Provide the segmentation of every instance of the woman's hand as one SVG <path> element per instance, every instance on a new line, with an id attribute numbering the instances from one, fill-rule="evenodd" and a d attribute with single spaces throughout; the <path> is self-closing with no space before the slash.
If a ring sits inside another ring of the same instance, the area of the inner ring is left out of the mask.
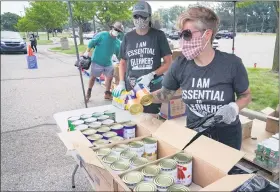
<path id="1" fill-rule="evenodd" d="M 237 116 L 239 112 L 239 108 L 237 104 L 234 102 L 232 102 L 227 105 L 222 106 L 224 107 L 219 108 L 215 115 L 216 116 L 221 116 L 223 117 L 222 122 L 227 123 L 225 124 L 230 124 L 235 121 Z"/>

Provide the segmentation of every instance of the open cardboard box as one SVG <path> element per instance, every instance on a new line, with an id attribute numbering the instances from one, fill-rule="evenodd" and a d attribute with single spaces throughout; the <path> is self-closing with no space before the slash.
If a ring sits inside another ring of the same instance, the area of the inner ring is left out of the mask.
<path id="1" fill-rule="evenodd" d="M 276 109 L 277 110 L 271 109 L 273 108 L 268 107 L 262 110 L 261 112 L 267 115 L 266 126 L 266 131 L 271 132 L 269 133 L 274 133 L 274 134 L 279 132 L 279 104 Z"/>
<path id="2" fill-rule="evenodd" d="M 228 171 L 243 157 L 244 153 L 236 150 L 204 136 L 202 136 L 185 149 L 185 152 L 193 156 L 193 179 L 194 183 L 203 188 L 200 190 L 209 191 L 209 190 L 216 191 L 231 191 L 243 184 L 247 180 L 253 176 L 251 175 L 237 175 L 231 176 L 227 175 Z M 186 128 L 184 126 L 180 126 L 173 121 L 166 121 L 158 127 L 151 121 L 149 122 L 137 122 L 139 135 L 156 137 L 158 140 L 158 158 L 162 158 L 167 157 L 181 151 L 184 147 L 194 136 L 196 132 Z M 70 141 L 78 153 L 83 165 L 94 182 L 96 191 L 130 191 L 122 181 L 121 178 L 108 168 L 107 165 L 103 164 L 92 149 L 77 140 Z M 126 143 L 136 139 L 127 140 L 117 143 Z M 147 133 L 151 133 L 148 135 L 144 135 Z"/>

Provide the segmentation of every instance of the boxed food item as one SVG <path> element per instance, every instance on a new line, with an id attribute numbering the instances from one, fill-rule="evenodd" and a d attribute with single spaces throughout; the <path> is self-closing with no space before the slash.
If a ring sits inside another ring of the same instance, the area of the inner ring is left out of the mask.
<path id="1" fill-rule="evenodd" d="M 239 118 L 242 126 L 242 140 L 249 138 L 251 138 L 251 134 L 252 130 L 253 120 L 250 119 L 244 116 L 240 115 L 239 114 Z"/>

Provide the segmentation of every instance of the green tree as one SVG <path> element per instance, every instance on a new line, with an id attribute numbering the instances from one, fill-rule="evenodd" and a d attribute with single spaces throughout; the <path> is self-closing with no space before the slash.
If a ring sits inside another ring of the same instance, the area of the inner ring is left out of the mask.
<path id="1" fill-rule="evenodd" d="M 16 25 L 18 21 L 20 18 L 20 16 L 16 14 L 8 12 L 7 12 L 3 14 L 1 14 L 1 30 L 14 31 L 16 31 L 17 30 Z"/>
<path id="2" fill-rule="evenodd" d="M 29 20 L 25 17 L 23 17 L 19 19 L 16 25 L 16 27 L 18 30 L 19 31 L 23 32 L 38 31 L 40 29 L 38 25 L 35 25 L 37 24 Z"/>
<path id="3" fill-rule="evenodd" d="M 186 7 L 181 6 L 177 5 L 172 7 L 169 9 L 169 16 L 170 20 L 172 23 L 176 23 L 176 21 L 178 17 L 182 12 L 186 10 Z"/>

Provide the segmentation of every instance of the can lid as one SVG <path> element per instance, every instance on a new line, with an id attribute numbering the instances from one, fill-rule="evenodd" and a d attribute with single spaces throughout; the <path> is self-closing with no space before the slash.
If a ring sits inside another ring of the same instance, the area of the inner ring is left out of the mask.
<path id="1" fill-rule="evenodd" d="M 116 125 L 112 125 L 111 128 L 113 130 L 119 130 L 123 128 L 123 125 L 119 124 L 114 124 Z"/>
<path id="2" fill-rule="evenodd" d="M 109 164 L 111 164 L 116 161 L 119 160 L 119 157 L 111 154 L 104 156 L 102 159 L 103 162 Z"/>
<path id="3" fill-rule="evenodd" d="M 115 121 L 111 119 L 107 119 L 103 121 L 102 120 L 102 124 L 107 125 L 112 125 L 114 122 Z"/>
<path id="4" fill-rule="evenodd" d="M 116 171 L 125 171 L 129 169 L 130 167 L 129 163 L 125 161 L 121 160 L 118 160 L 114 162 L 110 165 L 110 168 Z"/>
<path id="5" fill-rule="evenodd" d="M 136 126 L 136 123 L 135 123 L 131 121 L 132 122 L 128 122 L 123 124 L 125 128 L 126 127 L 132 127 Z"/>
<path id="6" fill-rule="evenodd" d="M 94 129 L 87 129 L 81 132 L 85 135 L 93 135 L 98 131 Z"/>
<path id="7" fill-rule="evenodd" d="M 77 126 L 76 125 L 75 129 L 78 130 L 82 131 L 88 129 L 88 125 L 82 124 Z"/>
<path id="8" fill-rule="evenodd" d="M 138 183 L 133 190 L 133 191 L 137 192 L 144 191 L 155 192 L 157 191 L 157 187 L 153 182 L 149 181 L 143 181 L 139 183 Z"/>
<path id="9" fill-rule="evenodd" d="M 86 119 L 92 117 L 92 114 L 85 114 L 81 115 L 82 120 L 83 119 Z"/>
<path id="10" fill-rule="evenodd" d="M 104 113 L 102 112 L 96 112 L 91 115 L 94 117 L 98 117 L 104 115 Z"/>
<path id="11" fill-rule="evenodd" d="M 177 166 L 177 162 L 175 160 L 171 159 L 164 159 L 160 161 L 159 164 L 160 167 L 166 169 L 175 169 Z"/>
<path id="12" fill-rule="evenodd" d="M 147 144 L 152 144 L 157 143 L 157 139 L 152 137 L 147 137 L 141 140 L 143 141 L 143 142 Z"/>
<path id="13" fill-rule="evenodd" d="M 142 173 L 146 176 L 156 176 L 160 173 L 160 169 L 159 166 L 155 165 L 149 165 L 147 166 L 142 169 Z"/>
<path id="14" fill-rule="evenodd" d="M 105 126 L 102 127 L 101 126 L 98 130 L 97 128 L 97 132 L 104 133 L 111 131 L 110 130 L 110 128 Z"/>
<path id="15" fill-rule="evenodd" d="M 75 126 L 83 124 L 85 122 L 82 120 L 75 120 L 77 121 L 73 121 L 72 124 L 73 125 Z"/>
<path id="16" fill-rule="evenodd" d="M 121 145 L 116 145 L 112 147 L 112 151 L 121 152 L 128 150 L 128 148 L 120 146 Z"/>
<path id="17" fill-rule="evenodd" d="M 93 122 L 89 124 L 89 127 L 95 129 L 99 128 L 101 126 L 101 122 Z"/>
<path id="18" fill-rule="evenodd" d="M 103 138 L 103 136 L 99 134 L 92 134 L 94 135 L 90 135 L 86 137 L 90 140 L 94 140 L 95 141 Z"/>
<path id="19" fill-rule="evenodd" d="M 172 158 L 179 163 L 187 163 L 191 161 L 192 160 L 192 156 L 188 155 L 184 153 L 179 153 L 177 154 Z"/>
<path id="20" fill-rule="evenodd" d="M 137 153 L 133 151 L 129 151 L 128 150 L 121 152 L 120 157 L 124 159 L 130 159 L 134 157 L 137 157 Z"/>
<path id="21" fill-rule="evenodd" d="M 128 144 L 130 146 L 128 147 L 135 148 L 140 148 L 144 146 L 144 143 L 140 141 L 133 141 Z"/>
<path id="22" fill-rule="evenodd" d="M 104 133 L 103 136 L 109 138 L 116 136 L 117 136 L 117 133 L 112 131 L 111 131 Z"/>
<path id="23" fill-rule="evenodd" d="M 142 113 L 144 111 L 144 107 L 140 104 L 134 104 L 129 107 L 129 111 L 132 115 L 136 115 Z"/>
<path id="24" fill-rule="evenodd" d="M 148 163 L 148 159 L 141 157 L 137 157 L 139 156 L 135 157 L 131 159 L 130 160 L 130 164 L 136 167 L 143 165 L 147 163 Z"/>
<path id="25" fill-rule="evenodd" d="M 116 112 L 109 110 L 107 110 L 105 111 L 104 112 L 105 115 L 111 114 L 114 114 Z"/>
<path id="26" fill-rule="evenodd" d="M 127 149 L 129 149 L 129 146 L 126 144 L 116 144 L 118 145 L 114 145 L 116 146 Z"/>
<path id="27" fill-rule="evenodd" d="M 115 137 L 111 137 L 109 140 L 109 142 L 113 143 L 112 142 L 120 141 L 124 140 L 124 138 L 119 136 L 113 136 Z"/>
<path id="28" fill-rule="evenodd" d="M 109 118 L 109 116 L 107 115 L 103 115 L 96 118 L 99 120 L 104 120 Z"/>
<path id="29" fill-rule="evenodd" d="M 188 192 L 191 190 L 189 188 L 181 184 L 175 184 L 171 186 L 166 190 L 169 192 L 177 191 L 176 192 L 178 191 L 179 192 Z"/>
<path id="30" fill-rule="evenodd" d="M 87 124 L 88 123 L 94 122 L 98 119 L 94 117 L 91 117 L 84 120 Z"/>
<path id="31" fill-rule="evenodd" d="M 140 182 L 144 180 L 144 177 L 142 173 L 138 171 L 132 171 L 128 173 L 123 176 L 122 179 L 126 184 L 135 184 Z"/>
<path id="32" fill-rule="evenodd" d="M 78 116 L 71 116 L 73 117 L 69 117 L 68 120 L 73 121 L 79 120 L 81 118 Z"/>
<path id="33" fill-rule="evenodd" d="M 109 142 L 110 141 L 104 139 L 100 139 L 96 141 L 92 144 L 100 146 L 101 145 L 108 144 Z"/>
<path id="34" fill-rule="evenodd" d="M 105 156 L 110 154 L 111 153 L 111 149 L 109 148 L 102 148 L 95 151 L 96 152 L 98 156 Z"/>
<path id="35" fill-rule="evenodd" d="M 156 176 L 153 180 L 154 182 L 157 186 L 168 187 L 174 184 L 174 180 L 172 176 L 168 174 L 160 174 Z"/>

